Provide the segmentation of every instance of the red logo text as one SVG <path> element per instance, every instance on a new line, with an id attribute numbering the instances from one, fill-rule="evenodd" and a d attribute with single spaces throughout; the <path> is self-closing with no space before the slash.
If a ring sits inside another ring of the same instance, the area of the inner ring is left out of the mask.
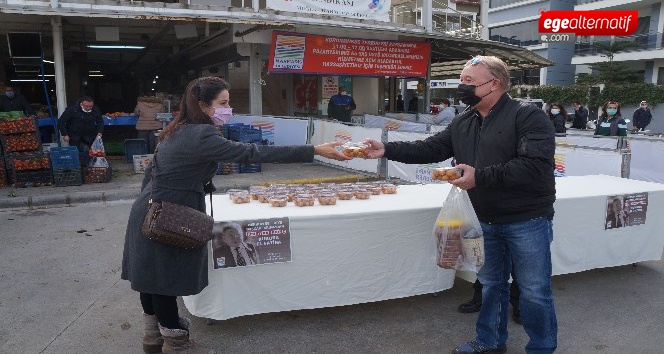
<path id="1" fill-rule="evenodd" d="M 565 11 L 555 10 L 542 12 L 539 21 L 539 33 L 574 33 L 578 36 L 627 36 L 632 34 L 636 31 L 638 23 L 638 10 L 599 10 L 577 11 Z"/>

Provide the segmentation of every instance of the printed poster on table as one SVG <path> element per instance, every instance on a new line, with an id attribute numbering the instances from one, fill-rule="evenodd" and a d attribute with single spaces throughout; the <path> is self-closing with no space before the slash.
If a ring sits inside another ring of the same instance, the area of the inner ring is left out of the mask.
<path id="1" fill-rule="evenodd" d="M 644 224 L 646 223 L 646 218 L 648 203 L 648 192 L 640 193 L 608 196 L 606 206 L 605 229 L 613 229 Z"/>
<path id="2" fill-rule="evenodd" d="M 273 32 L 268 68 L 269 72 L 284 73 L 307 73 L 349 75 L 423 77 L 427 76 L 427 71 L 431 50 L 431 43 L 363 39 L 357 38 L 345 38 L 287 32 Z"/>
<path id="3" fill-rule="evenodd" d="M 218 269 L 276 263 L 291 262 L 291 256 L 289 217 L 261 219 L 234 221 L 215 222 L 213 229 L 213 238 L 211 242 L 211 248 L 213 268 Z"/>
<path id="4" fill-rule="evenodd" d="M 391 0 L 266 0 L 266 7 L 273 10 L 320 15 L 340 16 L 340 17 L 389 22 L 389 12 L 391 5 Z"/>

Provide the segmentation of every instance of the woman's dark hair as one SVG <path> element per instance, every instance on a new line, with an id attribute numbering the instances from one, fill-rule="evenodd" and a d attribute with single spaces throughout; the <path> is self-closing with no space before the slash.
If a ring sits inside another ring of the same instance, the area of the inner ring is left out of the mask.
<path id="1" fill-rule="evenodd" d="M 561 102 L 555 102 L 551 104 L 550 104 L 548 108 L 546 113 L 550 116 L 551 116 L 551 107 L 555 106 L 559 108 L 560 112 L 566 121 L 567 121 L 568 117 L 567 112 L 564 106 Z"/>
<path id="2" fill-rule="evenodd" d="M 600 117 L 601 118 L 608 118 L 607 109 L 607 108 L 609 104 L 613 104 L 617 105 L 617 112 L 615 116 L 621 116 L 621 104 L 615 101 L 608 101 L 602 105 L 602 111 L 603 111 Z"/>
<path id="3" fill-rule="evenodd" d="M 229 86 L 223 79 L 216 77 L 201 77 L 190 82 L 183 95 L 180 105 L 180 110 L 177 118 L 168 125 L 159 136 L 160 141 L 167 139 L 171 134 L 185 124 L 213 124 L 212 119 L 201 109 L 201 103 L 210 106 L 215 98 L 223 91 L 229 90 Z"/>

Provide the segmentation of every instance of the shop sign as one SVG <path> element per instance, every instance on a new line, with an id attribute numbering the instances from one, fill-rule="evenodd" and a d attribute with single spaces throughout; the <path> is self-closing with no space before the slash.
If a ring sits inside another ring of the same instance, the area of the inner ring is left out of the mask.
<path id="1" fill-rule="evenodd" d="M 360 1 L 356 0 L 266 0 L 266 7 L 269 9 L 298 13 L 304 13 L 318 15 L 327 15 L 366 20 L 372 20 L 390 22 L 389 13 L 391 5 L 391 0 L 364 0 Z"/>
<path id="2" fill-rule="evenodd" d="M 315 35 L 279 32 L 274 32 L 272 42 L 270 54 L 269 71 L 275 73 L 304 73 L 377 76 L 426 77 L 430 57 L 431 47 L 429 43 L 417 42 L 408 42 L 332 37 Z"/>

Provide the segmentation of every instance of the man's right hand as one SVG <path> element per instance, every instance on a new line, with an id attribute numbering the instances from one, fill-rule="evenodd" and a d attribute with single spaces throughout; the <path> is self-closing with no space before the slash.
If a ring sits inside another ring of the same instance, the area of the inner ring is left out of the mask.
<path id="1" fill-rule="evenodd" d="M 375 159 L 383 157 L 385 152 L 385 147 L 383 143 L 374 139 L 366 139 L 362 142 L 368 146 L 367 151 L 367 157 L 365 158 Z"/>
<path id="2" fill-rule="evenodd" d="M 63 136 L 63 140 L 68 143 L 69 143 L 70 138 L 68 137 L 70 136 L 67 135 Z"/>

